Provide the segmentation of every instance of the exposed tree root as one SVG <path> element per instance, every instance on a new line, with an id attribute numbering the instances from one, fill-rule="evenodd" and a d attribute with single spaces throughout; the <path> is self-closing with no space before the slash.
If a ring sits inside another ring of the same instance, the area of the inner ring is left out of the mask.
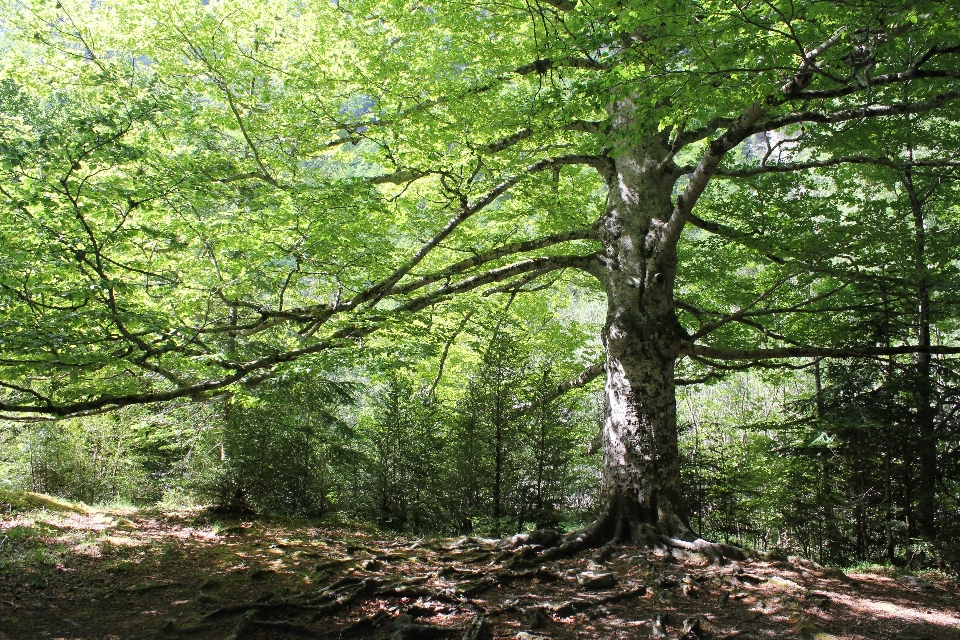
<path id="1" fill-rule="evenodd" d="M 357 601 L 367 596 L 372 595 L 384 584 L 384 581 L 370 578 L 361 581 L 357 588 L 347 593 L 340 596 L 335 596 L 336 599 L 320 606 L 310 617 L 310 622 L 314 622 L 325 616 L 341 611 Z M 332 585 L 330 588 L 323 591 L 327 594 L 332 594 L 336 591 Z M 339 584 L 344 581 L 338 581 Z"/>
<path id="2" fill-rule="evenodd" d="M 258 612 L 257 609 L 251 609 L 243 615 L 232 633 L 228 638 L 228 640 L 239 640 L 252 628 L 254 620 Z"/>
<path id="3" fill-rule="evenodd" d="M 314 631 L 302 625 L 288 621 L 267 621 L 253 620 L 252 625 L 259 628 L 292 632 L 305 637 L 319 637 Z"/>
<path id="4" fill-rule="evenodd" d="M 562 536 L 556 532 L 535 532 L 515 536 L 507 540 L 506 548 L 519 548 L 519 554 L 509 565 L 514 567 L 531 566 L 542 561 L 550 561 L 570 557 L 590 549 L 599 549 L 594 559 L 598 562 L 604 562 L 623 544 L 634 544 L 643 548 L 659 550 L 669 555 L 677 555 L 686 558 L 697 556 L 715 564 L 721 564 L 725 560 L 742 560 L 752 553 L 733 545 L 710 542 L 695 536 L 688 526 L 675 516 L 664 517 L 654 525 L 644 521 L 636 508 L 629 509 L 610 507 L 587 527 Z M 534 545 L 548 547 L 537 553 L 530 553 Z"/>
<path id="5" fill-rule="evenodd" d="M 342 629 L 325 633 L 318 633 L 307 626 L 286 620 L 262 620 L 259 616 L 285 609 L 292 609 L 311 614 L 308 622 L 313 623 L 325 617 L 339 612 L 370 597 L 393 598 L 427 598 L 476 608 L 467 595 L 523 579 L 535 578 L 538 571 L 516 572 L 505 570 L 469 583 L 465 589 L 434 590 L 418 586 L 427 578 L 406 578 L 389 580 L 374 578 L 363 579 L 352 576 L 341 579 L 310 597 L 272 602 L 252 602 L 222 607 L 204 616 L 200 624 L 195 627 L 176 629 L 172 623 L 165 625 L 152 637 L 177 638 L 195 631 L 208 631 L 213 628 L 209 621 L 242 613 L 228 640 L 238 640 L 250 636 L 257 629 L 291 632 L 306 637 L 324 638 L 362 636 L 386 625 L 392 620 L 394 631 L 387 637 L 391 640 L 403 640 L 413 638 L 441 638 L 460 632 L 456 627 L 415 623 L 408 614 L 395 619 L 386 611 L 381 610 Z M 485 628 L 482 618 L 473 620 L 466 630 L 467 640 L 482 638 Z"/>
<path id="6" fill-rule="evenodd" d="M 568 617 L 580 612 L 584 612 L 595 607 L 624 601 L 643 596 L 648 591 L 644 584 L 629 589 L 620 591 L 601 597 L 577 597 L 546 609 L 552 617 L 561 618 Z"/>
<path id="7" fill-rule="evenodd" d="M 748 556 L 748 552 L 733 545 L 721 543 L 713 543 L 699 538 L 689 541 L 661 533 L 646 524 L 642 535 L 626 539 L 612 538 L 602 528 L 591 525 L 583 529 L 568 534 L 558 546 L 546 549 L 540 555 L 540 559 L 550 561 L 570 557 L 589 549 L 600 548 L 594 558 L 598 562 L 605 562 L 622 544 L 633 543 L 643 548 L 659 550 L 669 555 L 678 555 L 687 558 L 698 556 L 712 563 L 722 564 L 724 560 L 743 560 Z"/>
<path id="8" fill-rule="evenodd" d="M 484 616 L 477 616 L 470 621 L 461 640 L 480 640 L 488 635 L 488 631 L 486 622 Z"/>
<path id="9" fill-rule="evenodd" d="M 359 620 L 346 626 L 337 633 L 339 637 L 344 638 L 356 636 L 367 633 L 371 630 L 384 625 L 391 619 L 391 615 L 385 610 L 379 610 L 372 615 Z"/>
<path id="10" fill-rule="evenodd" d="M 442 559 L 459 564 L 443 568 L 438 574 L 459 584 L 439 588 L 427 586 L 428 576 L 382 578 L 375 575 L 347 575 L 318 591 L 276 600 L 262 597 L 256 601 L 222 607 L 202 617 L 199 628 L 207 628 L 214 619 L 234 617 L 235 626 L 227 640 L 240 640 L 270 630 L 317 638 L 374 637 L 379 633 L 383 640 L 404 640 L 410 638 L 449 638 L 463 634 L 463 640 L 479 640 L 485 633 L 484 617 L 488 620 L 512 610 L 527 618 L 531 629 L 539 628 L 550 619 L 564 618 L 609 604 L 642 596 L 647 587 L 635 583 L 602 595 L 588 592 L 609 589 L 615 581 L 608 572 L 586 571 L 577 575 L 582 595 L 550 605 L 521 606 L 519 602 L 491 610 L 473 598 L 483 593 L 518 581 L 535 580 L 546 583 L 558 581 L 562 576 L 542 563 L 592 550 L 594 562 L 606 562 L 626 544 L 657 551 L 661 555 L 721 563 L 726 559 L 744 559 L 744 551 L 731 545 L 711 543 L 695 537 L 690 531 L 670 520 L 652 525 L 609 508 L 601 517 L 583 529 L 564 535 L 555 531 L 543 530 L 520 534 L 503 540 L 465 539 L 437 551 L 450 553 Z M 315 624 L 329 616 L 340 613 L 370 598 L 400 598 L 447 602 L 457 609 L 472 608 L 477 616 L 466 628 L 418 623 L 414 611 L 398 616 L 382 609 L 337 630 L 317 631 Z M 503 568 L 492 570 L 463 567 L 462 563 L 481 557 L 486 561 L 496 555 L 498 546 L 502 551 L 495 559 L 503 563 Z M 190 632 L 186 629 L 164 628 L 157 637 L 181 637 Z M 283 612 L 294 614 L 297 618 L 278 619 Z M 697 637 L 692 627 L 684 637 Z"/>

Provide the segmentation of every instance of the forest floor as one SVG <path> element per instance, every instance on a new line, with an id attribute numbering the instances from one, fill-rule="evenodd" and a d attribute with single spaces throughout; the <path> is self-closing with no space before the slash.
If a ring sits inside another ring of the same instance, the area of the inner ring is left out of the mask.
<path id="1" fill-rule="evenodd" d="M 589 554 L 542 564 L 529 561 L 533 548 L 504 551 L 499 541 L 473 538 L 413 540 L 354 528 L 319 526 L 288 520 L 225 521 L 208 512 L 89 508 L 30 494 L 1 493 L 0 498 L 0 639 L 218 639 L 354 638 L 555 639 L 591 638 L 810 639 L 960 639 L 960 583 L 935 572 L 912 575 L 881 570 L 845 573 L 803 560 L 781 561 L 750 560 L 716 565 L 624 547 L 601 562 Z"/>

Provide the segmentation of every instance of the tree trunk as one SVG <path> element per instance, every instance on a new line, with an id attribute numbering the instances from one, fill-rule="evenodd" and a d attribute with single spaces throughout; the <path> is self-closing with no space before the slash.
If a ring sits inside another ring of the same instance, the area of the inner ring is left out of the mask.
<path id="1" fill-rule="evenodd" d="M 937 440 L 932 406 L 931 357 L 930 352 L 921 352 L 916 355 L 914 395 L 918 438 L 917 454 L 919 465 L 919 475 L 916 488 L 917 496 L 916 522 L 920 533 L 929 539 L 935 538 L 937 458 Z M 909 169 L 904 172 L 903 181 L 909 197 L 914 226 L 914 261 L 918 278 L 917 291 L 917 334 L 919 346 L 929 349 L 931 342 L 930 314 L 931 310 L 930 285 L 927 272 L 926 233 L 923 207 L 924 203 L 920 198 L 914 185 L 912 173 Z"/>
<path id="2" fill-rule="evenodd" d="M 673 189 L 682 172 L 672 161 L 670 130 L 649 134 L 637 130 L 642 125 L 629 98 L 611 105 L 611 161 L 602 172 L 607 186 L 606 210 L 595 225 L 602 247 L 593 273 L 604 286 L 607 298 L 607 313 L 602 335 L 605 353 L 607 415 L 602 429 L 603 455 L 603 504 L 598 518 L 587 528 L 568 537 L 564 544 L 543 554 L 544 559 L 557 558 L 590 546 L 625 541 L 695 552 L 714 559 L 743 556 L 742 551 L 729 545 L 708 543 L 698 538 L 691 529 L 682 496 L 677 434 L 675 364 L 681 350 L 690 338 L 677 319 L 674 297 L 679 231 L 674 215 Z"/>
<path id="3" fill-rule="evenodd" d="M 642 541 L 654 534 L 689 540 L 694 538 L 682 501 L 678 453 L 674 365 L 683 339 L 688 337 L 677 320 L 673 298 L 677 262 L 676 239 L 668 237 L 665 224 L 673 210 L 671 195 L 677 176 L 668 152 L 666 136 L 655 134 L 621 150 L 608 177 L 607 209 L 598 224 L 603 248 L 605 267 L 600 275 L 607 294 L 607 314 L 602 337 L 606 352 L 606 393 L 609 409 L 603 429 L 604 461 L 603 479 L 605 510 L 601 520 L 613 539 Z M 623 140 L 630 140 L 633 106 L 627 99 L 614 105 L 614 127 L 622 127 Z"/>
<path id="4" fill-rule="evenodd" d="M 888 561 L 893 564 L 895 560 L 895 549 L 893 533 L 892 484 L 892 475 L 890 455 L 890 436 L 888 432 L 885 441 L 884 464 L 884 491 L 885 523 L 884 527 L 885 537 L 885 555 Z"/>

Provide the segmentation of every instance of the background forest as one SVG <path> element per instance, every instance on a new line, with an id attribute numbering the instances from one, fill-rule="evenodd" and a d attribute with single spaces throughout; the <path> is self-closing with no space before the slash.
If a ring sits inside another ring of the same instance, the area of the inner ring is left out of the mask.
<path id="1" fill-rule="evenodd" d="M 499 537 L 530 528 L 576 529 L 594 521 L 590 543 L 693 539 L 686 522 L 703 538 L 845 565 L 862 562 L 960 567 L 960 117 L 958 12 L 940 2 L 567 2 L 423 4 L 373 0 L 279 3 L 223 0 L 209 3 L 6 2 L 0 33 L 0 485 L 91 502 L 209 506 L 226 514 L 265 513 L 367 523 L 412 535 L 473 533 Z"/>
<path id="2" fill-rule="evenodd" d="M 371 523 L 388 530 L 416 535 L 473 533 L 500 536 L 536 527 L 570 529 L 592 519 L 601 480 L 595 440 L 604 409 L 597 388 L 580 389 L 524 415 L 514 408 L 557 384 L 565 363 L 550 360 L 551 340 L 564 340 L 580 326 L 575 316 L 589 316 L 589 303 L 574 303 L 558 316 L 517 304 L 495 316 L 493 327 L 462 321 L 444 343 L 396 353 L 391 367 L 345 370 L 337 377 L 298 369 L 249 391 L 208 402 L 130 408 L 101 416 L 48 423 L 5 423 L 0 447 L 3 487 L 42 492 L 91 503 L 127 503 L 145 506 L 209 505 L 226 514 L 263 513 Z M 682 467 L 693 525 L 704 537 L 765 550 L 797 554 L 840 565 L 868 562 L 956 565 L 960 517 L 960 451 L 957 446 L 958 381 L 949 361 L 935 360 L 932 374 L 939 463 L 937 518 L 943 540 L 926 540 L 918 535 L 914 516 L 919 472 L 915 401 L 918 381 L 914 364 L 905 359 L 799 362 L 796 369 L 730 374 L 722 379 L 684 387 L 680 398 Z M 516 330 L 540 311 L 543 324 L 533 338 Z"/>

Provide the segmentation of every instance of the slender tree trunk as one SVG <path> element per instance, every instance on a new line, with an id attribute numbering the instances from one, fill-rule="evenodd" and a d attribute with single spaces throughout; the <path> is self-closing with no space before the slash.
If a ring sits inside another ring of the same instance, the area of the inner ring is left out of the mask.
<path id="1" fill-rule="evenodd" d="M 893 514 L 892 507 L 893 500 L 892 491 L 892 478 L 890 444 L 889 434 L 886 440 L 886 445 L 884 457 L 884 476 L 885 528 L 885 538 L 886 546 L 885 551 L 887 560 L 892 564 L 895 559 L 895 550 L 892 521 Z"/>
<path id="2" fill-rule="evenodd" d="M 817 419 L 822 420 L 825 414 L 825 408 L 822 384 L 822 376 L 820 364 L 821 358 L 814 358 L 814 372 L 816 408 Z"/>
<path id="3" fill-rule="evenodd" d="M 937 469 L 937 442 L 932 405 L 931 354 L 921 352 L 916 355 L 914 395 L 918 438 L 917 454 L 919 466 L 919 475 L 916 488 L 917 500 L 916 523 L 920 534 L 928 538 L 935 538 L 936 487 Z M 929 281 L 927 276 L 926 233 L 922 202 L 913 183 L 912 173 L 908 168 L 903 177 L 910 202 L 914 225 L 914 260 L 918 278 L 917 293 L 917 323 L 918 345 L 929 348 L 931 344 L 930 309 L 931 305 Z"/>
<path id="4" fill-rule="evenodd" d="M 494 459 L 495 465 L 493 495 L 493 514 L 495 534 L 498 538 L 501 534 L 502 500 L 503 453 L 503 425 L 498 414 L 496 418 L 495 429 L 495 451 Z M 497 403 L 499 406 L 499 399 Z"/>
<path id="5" fill-rule="evenodd" d="M 904 455 L 904 461 L 902 478 L 904 490 L 903 491 L 903 507 L 906 530 L 905 548 L 909 549 L 912 544 L 915 532 L 914 519 L 912 509 L 912 503 L 913 499 L 911 488 L 913 485 L 913 463 L 911 452 L 905 450 Z"/>
<path id="6" fill-rule="evenodd" d="M 536 511 L 535 525 L 537 529 L 541 528 L 544 520 L 544 506 L 543 491 L 545 466 L 547 453 L 546 432 L 548 416 L 546 414 L 546 405 L 541 410 L 538 422 L 538 429 L 537 462 L 536 501 L 535 505 Z M 547 387 L 548 381 L 545 373 L 544 378 L 544 387 Z"/>

